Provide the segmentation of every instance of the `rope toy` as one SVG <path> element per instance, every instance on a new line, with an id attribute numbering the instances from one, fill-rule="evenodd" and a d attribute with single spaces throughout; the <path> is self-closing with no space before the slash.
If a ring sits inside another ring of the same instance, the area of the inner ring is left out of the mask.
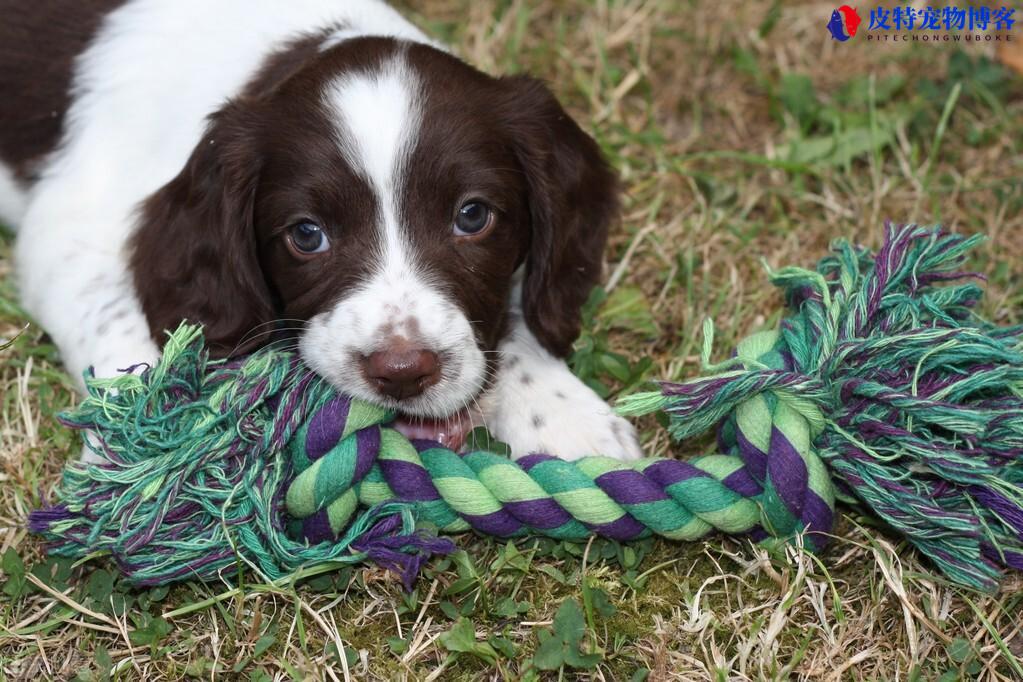
<path id="1" fill-rule="evenodd" d="M 673 540 L 694 540 L 716 530 L 773 545 L 799 537 L 811 551 L 824 548 L 833 525 L 835 498 L 862 506 L 902 534 L 954 582 L 994 590 L 1004 568 L 1023 569 L 1023 328 L 995 327 L 972 312 L 983 292 L 960 270 L 966 253 L 978 240 L 915 226 L 889 227 L 877 256 L 840 241 L 814 271 L 787 267 L 770 276 L 785 293 L 791 313 L 776 330 L 756 333 L 741 342 L 733 359 L 711 367 L 712 326 L 705 325 L 704 362 L 714 374 L 684 383 L 663 382 L 658 391 L 630 396 L 618 405 L 624 415 L 666 411 L 672 436 L 686 439 L 717 426 L 720 453 L 684 461 L 658 458 L 628 464 L 599 456 L 568 462 L 538 452 L 514 461 L 487 451 L 458 454 L 429 441 L 410 441 L 389 427 L 393 413 L 337 393 L 302 365 L 296 354 L 267 347 L 241 360 L 208 361 L 199 328 L 184 326 L 169 336 L 161 362 L 109 379 L 88 378 L 88 397 L 62 421 L 73 428 L 90 430 L 87 440 L 106 461 L 101 465 L 68 464 L 53 505 L 30 514 L 30 528 L 50 541 L 50 552 L 77 558 L 108 553 L 131 580 L 144 586 L 191 578 L 208 580 L 246 565 L 273 580 L 314 564 L 372 561 L 399 571 L 409 586 L 424 559 L 455 549 L 451 540 L 433 534 L 472 531 L 503 537 L 537 534 L 578 541 L 594 534 L 625 541 L 656 534 Z"/>

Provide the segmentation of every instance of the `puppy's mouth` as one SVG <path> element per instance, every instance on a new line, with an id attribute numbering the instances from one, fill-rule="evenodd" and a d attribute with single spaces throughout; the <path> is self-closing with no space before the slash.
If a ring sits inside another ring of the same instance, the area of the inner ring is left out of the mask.
<path id="1" fill-rule="evenodd" d="M 476 408 L 463 408 L 462 410 L 442 418 L 438 418 L 399 414 L 392 426 L 409 439 L 418 440 L 430 440 L 438 443 L 442 446 L 457 452 L 464 448 L 468 437 L 473 428 L 481 422 L 481 412 Z"/>

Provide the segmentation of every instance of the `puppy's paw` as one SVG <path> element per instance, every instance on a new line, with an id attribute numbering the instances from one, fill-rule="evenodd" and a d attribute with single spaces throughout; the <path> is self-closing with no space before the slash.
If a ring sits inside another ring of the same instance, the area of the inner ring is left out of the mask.
<path id="1" fill-rule="evenodd" d="M 601 455 L 625 461 L 632 461 L 642 457 L 634 427 L 622 418 L 614 414 L 607 405 L 582 408 L 555 409 L 542 413 L 530 413 L 527 419 L 514 420 L 512 425 L 502 420 L 497 437 L 511 445 L 513 458 L 517 459 L 528 454 L 540 452 L 568 460 L 573 460 L 592 455 Z"/>
<path id="2" fill-rule="evenodd" d="M 92 430 L 85 430 L 80 432 L 83 438 L 83 442 L 79 459 L 83 464 L 102 464 L 106 462 L 106 458 L 98 452 L 101 448 L 98 438 Z"/>
<path id="3" fill-rule="evenodd" d="M 106 462 L 104 458 L 98 454 L 87 445 L 83 444 L 79 458 L 79 460 L 84 464 L 102 464 Z"/>
<path id="4" fill-rule="evenodd" d="M 571 460 L 592 455 L 601 455 L 627 461 L 639 459 L 642 455 L 634 427 L 623 418 L 615 414 L 609 405 L 562 365 L 546 368 L 542 375 L 534 376 L 526 369 L 512 369 L 503 371 L 494 392 L 489 396 L 484 408 L 487 424 L 495 436 L 511 446 L 513 458 L 517 459 L 528 454 L 540 452 Z"/>

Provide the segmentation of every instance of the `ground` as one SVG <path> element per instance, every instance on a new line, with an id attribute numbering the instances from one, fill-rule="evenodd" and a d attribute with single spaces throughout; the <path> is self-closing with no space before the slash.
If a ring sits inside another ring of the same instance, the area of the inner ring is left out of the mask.
<path id="1" fill-rule="evenodd" d="M 430 564 L 411 594 L 381 570 L 348 570 L 285 587 L 184 584 L 169 589 L 131 590 L 102 559 L 79 566 L 43 558 L 41 545 L 24 530 L 25 515 L 51 490 L 77 445 L 53 416 L 76 400 L 57 354 L 40 329 L 19 312 L 10 273 L 11 236 L 0 238 L 0 337 L 16 340 L 0 354 L 0 547 L 4 598 L 0 603 L 0 679 L 202 678 L 301 679 L 725 679 L 1023 679 L 1020 576 L 1009 577 L 998 594 L 981 594 L 950 586 L 921 556 L 868 517 L 845 507 L 835 543 L 818 558 L 797 551 L 773 559 L 747 544 L 715 536 L 686 545 L 650 541 L 626 547 L 600 541 L 588 546 L 526 540 L 511 545 L 468 536 L 457 538 L 464 553 Z M 738 337 L 778 320 L 782 301 L 765 281 L 764 266 L 811 265 L 837 236 L 876 246 L 885 221 L 942 223 L 952 230 L 988 235 L 971 265 L 988 276 L 984 313 L 1003 324 L 1023 322 L 1023 81 L 993 61 L 993 44 L 867 43 L 863 34 L 846 44 L 832 40 L 825 27 L 833 7 L 825 3 L 718 0 L 408 0 L 402 10 L 473 63 L 490 72 L 529 72 L 546 79 L 580 122 L 594 133 L 625 180 L 624 218 L 609 243 L 603 301 L 595 295 L 573 366 L 614 398 L 649 378 L 682 378 L 699 372 L 700 323 L 711 316 L 717 327 L 715 358 L 723 357 Z M 671 444 L 653 418 L 639 422 L 647 452 L 682 457 L 710 449 L 711 443 Z"/>

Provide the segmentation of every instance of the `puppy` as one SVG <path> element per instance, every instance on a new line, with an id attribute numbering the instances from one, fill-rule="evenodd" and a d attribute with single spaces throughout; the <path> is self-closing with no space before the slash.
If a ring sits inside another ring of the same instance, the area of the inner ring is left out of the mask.
<path id="1" fill-rule="evenodd" d="M 404 432 L 458 447 L 468 427 L 482 422 L 518 456 L 540 451 L 571 459 L 595 453 L 627 460 L 639 456 L 634 430 L 570 372 L 563 361 L 580 329 L 580 307 L 598 277 L 609 224 L 617 214 L 616 181 L 593 140 L 574 123 L 543 84 L 528 77 L 491 78 L 457 59 L 384 4 L 371 0 L 37 0 L 0 2 L 0 217 L 17 228 L 15 263 L 24 305 L 56 341 L 68 370 L 78 378 L 90 366 L 100 377 L 157 357 L 166 333 L 184 320 L 202 324 L 211 350 L 219 357 L 245 353 L 267 343 L 293 344 L 310 367 L 343 392 L 398 410 Z"/>

